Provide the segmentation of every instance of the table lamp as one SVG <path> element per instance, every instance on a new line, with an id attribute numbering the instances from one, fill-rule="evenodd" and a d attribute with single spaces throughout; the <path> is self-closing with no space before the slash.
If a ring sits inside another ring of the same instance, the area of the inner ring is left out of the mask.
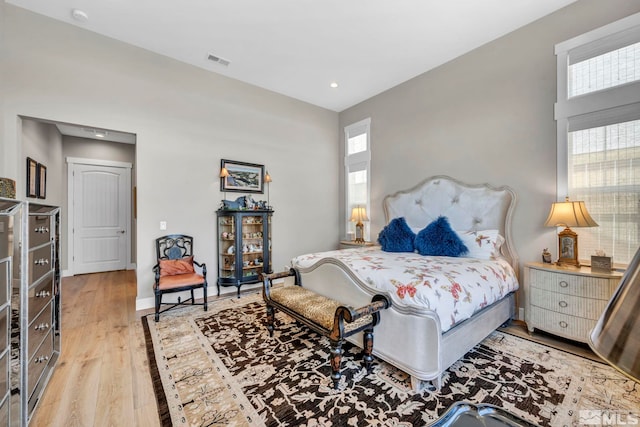
<path id="1" fill-rule="evenodd" d="M 369 218 L 367 217 L 366 208 L 364 207 L 354 207 L 352 211 L 350 221 L 352 222 L 356 222 L 356 235 L 355 242 L 365 244 L 364 235 L 364 226 L 363 221 L 369 221 Z"/>
<path id="2" fill-rule="evenodd" d="M 229 175 L 229 174 L 228 170 L 224 167 L 222 167 L 220 171 L 219 176 L 221 180 L 221 185 L 223 189 L 224 193 L 224 198 L 226 201 L 226 183 L 224 182 Z"/>
<path id="3" fill-rule="evenodd" d="M 272 181 L 272 179 L 268 171 L 266 171 L 264 178 L 264 182 L 266 183 L 267 189 L 267 204 L 266 208 L 268 209 L 272 208 L 270 207 L 269 196 L 269 188 L 270 184 Z"/>
<path id="4" fill-rule="evenodd" d="M 589 337 L 589 345 L 595 353 L 615 368 L 636 382 L 640 382 L 640 262 L 640 248 L 626 270 L 619 285 Z"/>
<path id="5" fill-rule="evenodd" d="M 578 259 L 578 235 L 569 227 L 595 227 L 599 225 L 596 222 L 590 215 L 583 201 L 569 201 L 568 196 L 564 202 L 557 202 L 552 204 L 545 226 L 552 227 L 564 226 L 566 228 L 558 234 L 558 259 L 557 264 L 564 264 L 580 266 Z"/>

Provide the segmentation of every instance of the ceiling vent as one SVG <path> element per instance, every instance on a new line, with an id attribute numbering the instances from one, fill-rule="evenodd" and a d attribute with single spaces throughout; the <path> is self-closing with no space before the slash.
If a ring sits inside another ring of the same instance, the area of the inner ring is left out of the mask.
<path id="1" fill-rule="evenodd" d="M 227 67 L 230 63 L 230 61 L 226 59 L 220 57 L 209 53 L 207 59 L 213 62 L 215 62 L 223 66 Z"/>

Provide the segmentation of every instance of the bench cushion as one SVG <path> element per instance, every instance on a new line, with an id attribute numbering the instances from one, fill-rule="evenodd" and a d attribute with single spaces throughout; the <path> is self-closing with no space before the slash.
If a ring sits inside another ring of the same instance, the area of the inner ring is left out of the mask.
<path id="1" fill-rule="evenodd" d="M 337 301 L 317 294 L 299 286 L 288 286 L 271 290 L 270 294 L 273 301 L 286 307 L 326 329 L 331 330 L 333 326 L 335 311 L 341 304 Z"/>
<path id="2" fill-rule="evenodd" d="M 271 289 L 270 294 L 271 300 L 297 313 L 305 318 L 310 320 L 328 331 L 332 330 L 334 322 L 335 314 L 337 308 L 342 305 L 340 302 L 320 295 L 299 286 L 286 286 L 281 288 Z M 344 328 L 346 333 L 371 323 L 373 319 L 371 315 L 366 315 L 351 323 L 345 322 Z"/>

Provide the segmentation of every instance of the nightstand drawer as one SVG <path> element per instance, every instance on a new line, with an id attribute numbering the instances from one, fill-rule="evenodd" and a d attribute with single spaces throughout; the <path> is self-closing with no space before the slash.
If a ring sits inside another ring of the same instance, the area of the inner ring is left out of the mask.
<path id="1" fill-rule="evenodd" d="M 530 319 L 536 328 L 572 339 L 587 342 L 588 337 L 596 322 L 594 320 L 577 317 L 573 317 L 568 315 L 536 307 L 531 307 L 530 314 Z"/>
<path id="2" fill-rule="evenodd" d="M 532 268 L 530 271 L 530 287 L 558 293 L 608 301 L 612 293 L 614 292 L 619 280 L 613 280 L 605 278 L 592 277 L 573 274 L 543 271 Z"/>
<path id="3" fill-rule="evenodd" d="M 607 301 L 598 299 L 585 298 L 548 291 L 532 287 L 530 296 L 531 300 L 531 305 L 537 307 L 572 316 L 576 316 L 590 319 L 597 321 L 606 307 Z"/>

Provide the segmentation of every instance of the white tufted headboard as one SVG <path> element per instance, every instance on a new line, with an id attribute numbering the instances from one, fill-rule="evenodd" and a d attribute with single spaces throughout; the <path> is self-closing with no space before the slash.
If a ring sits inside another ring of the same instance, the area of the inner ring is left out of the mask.
<path id="1" fill-rule="evenodd" d="M 511 224 L 512 215 L 516 200 L 515 192 L 508 186 L 494 187 L 488 184 L 469 185 L 447 176 L 440 175 L 429 178 L 411 189 L 398 192 L 385 198 L 383 202 L 386 223 L 397 217 L 405 217 L 407 223 L 413 230 L 419 230 L 423 228 L 439 216 L 447 216 L 452 229 L 460 231 L 498 229 L 500 233 L 505 239 L 505 243 L 502 247 L 502 254 L 518 273 L 518 257 L 512 241 Z"/>

